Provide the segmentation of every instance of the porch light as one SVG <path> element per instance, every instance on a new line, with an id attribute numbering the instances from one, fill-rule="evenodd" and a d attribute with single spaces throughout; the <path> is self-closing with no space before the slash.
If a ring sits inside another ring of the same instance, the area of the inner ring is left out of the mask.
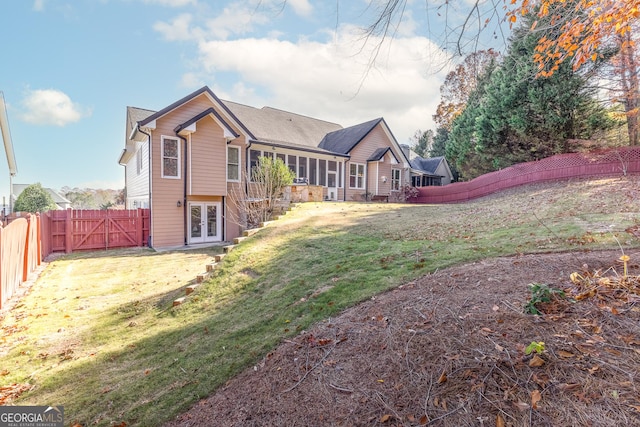
<path id="1" fill-rule="evenodd" d="M 386 176 L 382 176 L 381 179 L 383 183 L 386 183 L 387 182 L 387 178 Z"/>
<path id="2" fill-rule="evenodd" d="M 182 204 L 180 200 L 178 200 L 176 205 L 178 208 L 182 206 Z"/>

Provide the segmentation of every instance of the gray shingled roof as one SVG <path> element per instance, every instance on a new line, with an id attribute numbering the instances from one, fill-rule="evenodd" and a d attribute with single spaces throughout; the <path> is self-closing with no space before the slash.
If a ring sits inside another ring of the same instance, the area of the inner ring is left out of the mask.
<path id="1" fill-rule="evenodd" d="M 397 161 L 395 162 L 399 162 L 399 160 L 395 155 L 391 149 L 390 147 L 383 147 L 376 149 L 372 155 L 366 160 L 369 161 L 378 161 L 382 159 L 386 154 L 388 152 L 390 152 L 392 157 Z"/>
<path id="2" fill-rule="evenodd" d="M 229 101 L 219 100 L 208 87 L 205 86 L 157 112 L 133 107 L 127 107 L 128 122 L 133 130 L 138 122 L 143 126 L 149 122 L 166 114 L 189 100 L 206 92 L 221 104 L 227 111 L 249 135 L 254 140 L 277 146 L 288 147 L 316 152 L 347 155 L 375 126 L 384 119 L 380 118 L 343 129 L 341 125 L 269 107 L 257 108 Z"/>
<path id="3" fill-rule="evenodd" d="M 154 114 L 155 114 L 155 111 L 128 106 L 127 109 L 127 117 L 129 121 L 129 125 L 130 125 L 129 129 L 133 129 L 137 122 L 141 121 Z"/>
<path id="4" fill-rule="evenodd" d="M 417 169 L 430 174 L 436 175 L 436 170 L 445 157 L 440 156 L 432 158 L 423 158 L 418 156 L 411 160 L 410 163 L 412 168 Z"/>
<path id="5" fill-rule="evenodd" d="M 258 141 L 289 144 L 317 149 L 320 142 L 326 134 L 343 128 L 338 124 L 329 122 L 269 107 L 256 108 L 228 101 L 222 101 L 227 107 L 252 133 Z"/>
<path id="6" fill-rule="evenodd" d="M 384 119 L 378 118 L 373 120 L 326 134 L 320 143 L 319 147 L 336 153 L 347 154 L 379 123 Z"/>

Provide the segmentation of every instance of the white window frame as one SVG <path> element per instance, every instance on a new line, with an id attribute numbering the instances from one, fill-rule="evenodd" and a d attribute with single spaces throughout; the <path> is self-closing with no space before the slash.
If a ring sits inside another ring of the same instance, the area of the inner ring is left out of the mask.
<path id="1" fill-rule="evenodd" d="M 229 145 L 227 147 L 227 162 L 226 160 L 227 168 L 227 182 L 240 182 L 241 174 L 241 152 L 240 147 Z M 235 166 L 237 173 L 237 179 L 233 179 L 229 178 L 229 173 L 230 167 L 234 166 L 234 165 L 230 163 L 229 158 L 229 150 L 233 149 L 236 150 L 238 154 L 237 158 L 239 162 Z"/>
<path id="2" fill-rule="evenodd" d="M 366 175 L 365 177 L 366 172 L 365 165 L 358 163 L 349 163 L 349 189 L 365 189 Z M 353 175 L 351 170 L 352 165 L 356 167 L 356 173 L 357 174 Z M 355 186 L 351 186 L 351 177 L 355 177 Z M 358 173 L 361 169 L 361 181 L 359 186 L 358 183 L 359 175 Z"/>
<path id="3" fill-rule="evenodd" d="M 181 179 L 181 148 L 180 139 L 176 137 L 161 136 L 161 174 L 162 178 L 171 179 Z M 165 158 L 174 158 L 172 157 L 166 157 L 164 149 L 165 141 L 175 141 L 177 145 L 177 157 L 175 157 L 177 164 L 177 175 L 166 175 L 164 170 Z"/>
<path id="4" fill-rule="evenodd" d="M 401 171 L 400 169 L 392 168 L 391 171 L 391 190 L 394 191 L 399 191 L 401 187 Z"/>

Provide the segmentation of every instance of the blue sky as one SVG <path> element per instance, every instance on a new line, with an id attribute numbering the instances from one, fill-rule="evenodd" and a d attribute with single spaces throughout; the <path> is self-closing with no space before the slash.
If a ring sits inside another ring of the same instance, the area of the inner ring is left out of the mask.
<path id="1" fill-rule="evenodd" d="M 123 188 L 125 170 L 116 162 L 124 145 L 126 106 L 158 110 L 207 84 L 220 98 L 258 107 L 267 105 L 349 126 L 383 116 L 400 143 L 407 143 L 416 130 L 433 128 L 432 116 L 440 99 L 439 89 L 452 61 L 443 44 L 441 10 L 426 10 L 424 1 L 410 1 L 393 40 L 386 40 L 371 67 L 371 51 L 380 41 L 374 37 L 364 45 L 359 28 L 370 23 L 373 11 L 365 0 L 336 1 L 288 0 L 284 6 L 281 0 L 227 0 L 25 0 L 3 2 L 0 24 L 2 51 L 0 89 L 4 94 L 18 169 L 14 183 L 40 183 L 47 187 Z M 0 166 L 0 196 L 8 194 L 8 171 L 3 157 Z M 447 13 L 452 16 L 459 12 L 450 7 Z M 459 1 L 460 9 L 465 10 L 465 1 Z"/>

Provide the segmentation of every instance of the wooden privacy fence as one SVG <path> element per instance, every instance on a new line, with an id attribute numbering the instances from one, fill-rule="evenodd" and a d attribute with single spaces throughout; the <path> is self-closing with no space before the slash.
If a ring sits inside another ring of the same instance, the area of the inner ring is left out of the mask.
<path id="1" fill-rule="evenodd" d="M 33 272 L 41 263 L 41 248 L 40 243 L 41 223 L 39 215 L 28 214 L 24 217 L 16 218 L 5 227 L 0 226 L 0 308 L 17 292 L 20 285 L 27 280 L 29 274 Z"/>
<path id="2" fill-rule="evenodd" d="M 410 201 L 416 203 L 449 203 L 462 202 L 494 193 L 498 191 L 522 185 L 531 183 L 580 177 L 603 176 L 619 176 L 630 174 L 640 173 L 640 147 L 626 147 L 609 150 L 587 153 L 573 153 L 557 155 L 537 161 L 518 164 L 501 170 L 480 176 L 470 181 L 450 184 L 445 186 L 419 187 L 419 195 Z"/>
<path id="3" fill-rule="evenodd" d="M 43 256 L 56 252 L 70 253 L 74 251 L 146 246 L 149 234 L 149 209 L 121 210 L 75 210 L 70 209 L 45 212 L 42 216 L 42 248 Z"/>

